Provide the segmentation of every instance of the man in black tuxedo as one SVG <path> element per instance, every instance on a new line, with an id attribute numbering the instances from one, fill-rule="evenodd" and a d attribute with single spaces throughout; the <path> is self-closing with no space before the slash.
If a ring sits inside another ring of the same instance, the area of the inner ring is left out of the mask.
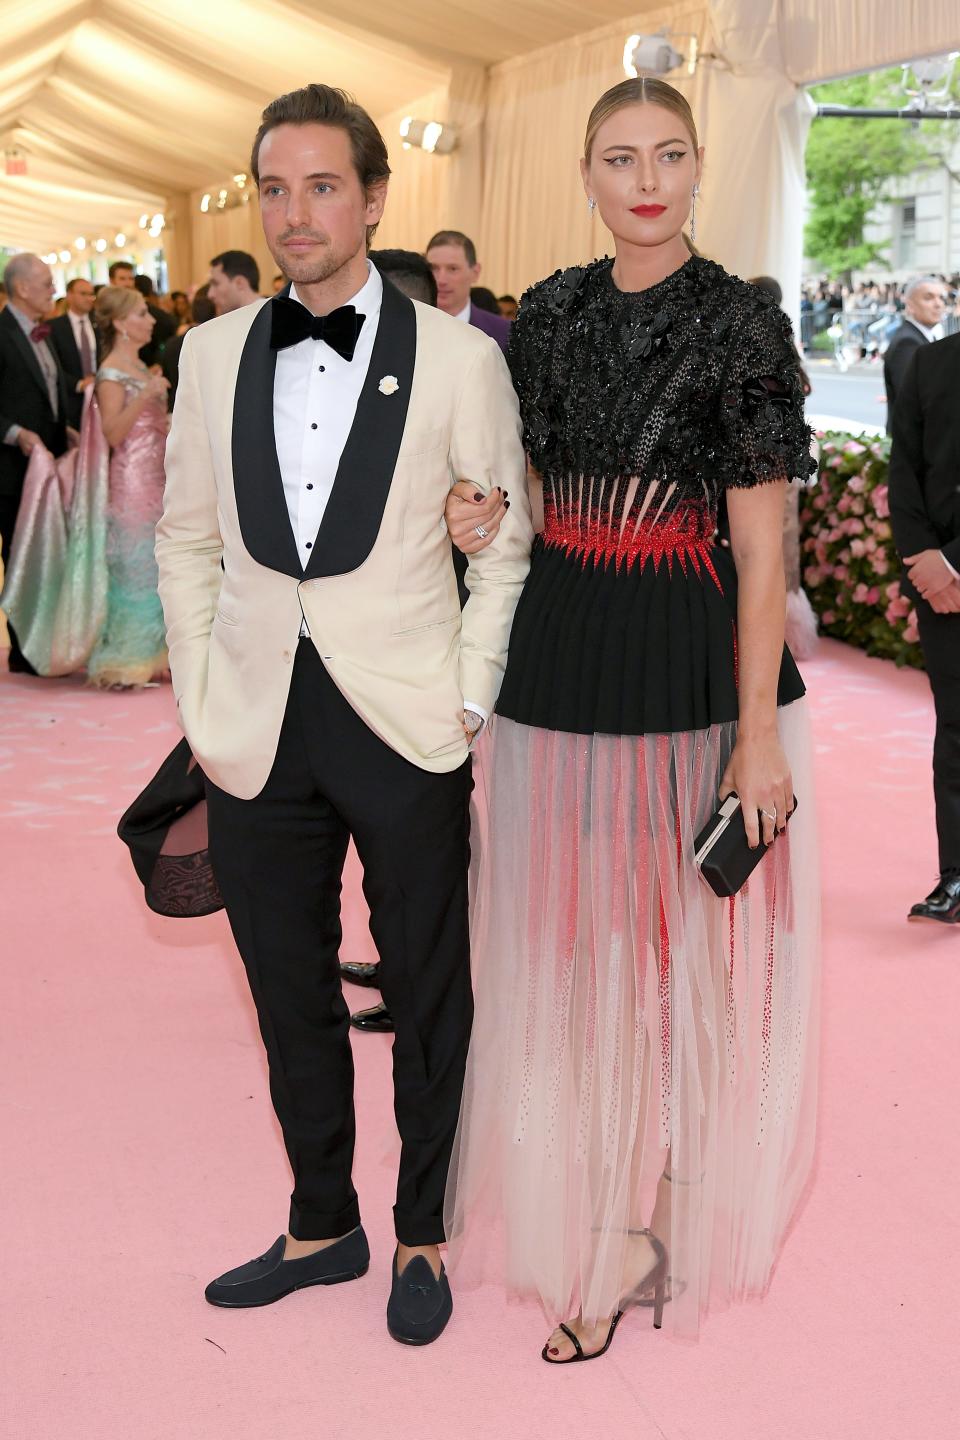
<path id="1" fill-rule="evenodd" d="M 66 292 L 67 306 L 66 312 L 50 322 L 50 342 L 63 371 L 68 394 L 68 423 L 76 430 L 80 429 L 85 391 L 93 383 L 97 364 L 97 342 L 91 316 L 96 297 L 92 282 L 77 276 L 68 283 Z"/>
<path id="2" fill-rule="evenodd" d="M 41 442 L 57 457 L 66 450 L 68 401 L 63 375 L 49 340 L 50 326 L 43 321 L 51 305 L 54 286 L 50 268 L 36 255 L 25 253 L 13 256 L 7 264 L 3 278 L 9 302 L 0 315 L 0 534 L 4 555 L 8 556 L 18 513 L 30 452 Z M 14 630 L 9 625 L 10 643 L 9 670 L 35 673 L 19 648 Z"/>
<path id="3" fill-rule="evenodd" d="M 908 573 L 903 589 L 916 603 L 920 638 L 935 703 L 936 727 L 933 761 L 940 881 L 930 895 L 911 909 L 910 918 L 960 923 L 960 404 L 960 334 L 931 345 L 916 346 L 894 409 L 889 494 L 894 539 Z"/>
<path id="4" fill-rule="evenodd" d="M 905 292 L 905 314 L 901 324 L 894 333 L 884 357 L 884 378 L 887 397 L 887 430 L 891 435 L 894 409 L 898 393 L 915 350 L 941 338 L 943 333 L 941 323 L 946 309 L 947 293 L 945 285 L 937 277 L 925 276 L 910 281 Z"/>

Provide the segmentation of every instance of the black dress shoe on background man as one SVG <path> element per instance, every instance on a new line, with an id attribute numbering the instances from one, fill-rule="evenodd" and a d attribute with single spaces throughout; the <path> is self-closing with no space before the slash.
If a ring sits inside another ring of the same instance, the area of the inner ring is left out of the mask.
<path id="1" fill-rule="evenodd" d="M 423 1256 L 416 1256 L 407 1265 L 402 1274 L 398 1273 L 396 1251 L 393 1262 L 393 1279 L 391 1293 L 387 1308 L 387 1323 L 389 1334 L 398 1342 L 410 1345 L 426 1345 L 437 1339 L 447 1325 L 453 1310 L 452 1296 L 445 1270 L 442 1265 L 439 1279 L 435 1277 L 429 1262 Z"/>
<path id="2" fill-rule="evenodd" d="M 247 1308 L 270 1304 L 297 1290 L 316 1285 L 332 1285 L 359 1278 L 369 1267 L 369 1247 L 363 1228 L 359 1227 L 346 1236 L 314 1254 L 298 1259 L 284 1260 L 285 1236 L 280 1236 L 265 1254 L 220 1276 L 206 1287 L 205 1297 L 209 1303 L 226 1308 Z"/>
<path id="3" fill-rule="evenodd" d="M 360 962 L 340 962 L 340 969 L 341 978 L 349 983 L 368 988 L 379 988 L 379 964 Z"/>
<path id="4" fill-rule="evenodd" d="M 949 924 L 960 924 L 960 871 L 950 871 L 942 875 L 939 883 L 926 899 L 912 907 L 908 919 L 913 920 L 933 920 Z"/>
<path id="5" fill-rule="evenodd" d="M 382 1003 L 371 1008 L 354 1013 L 351 1017 L 351 1025 L 358 1030 L 370 1033 L 392 1033 L 395 1027 L 392 1017 L 386 1004 Z"/>

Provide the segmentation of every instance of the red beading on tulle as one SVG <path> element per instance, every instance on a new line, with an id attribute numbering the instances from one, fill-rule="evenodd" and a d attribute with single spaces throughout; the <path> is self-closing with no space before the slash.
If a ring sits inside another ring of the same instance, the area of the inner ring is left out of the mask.
<path id="1" fill-rule="evenodd" d="M 585 567 L 590 559 L 596 564 L 613 562 L 619 570 L 625 563 L 629 568 L 638 563 L 642 569 L 651 560 L 656 571 L 665 559 L 670 574 L 675 558 L 686 575 L 688 559 L 696 576 L 701 576 L 701 567 L 722 591 L 711 557 L 715 531 L 715 518 L 708 506 L 687 504 L 670 513 L 643 519 L 639 524 L 629 517 L 622 521 L 608 506 L 574 507 L 569 513 L 561 514 L 553 500 L 547 496 L 545 502 L 543 539 L 546 547 L 563 549 L 568 555 L 577 556 Z"/>

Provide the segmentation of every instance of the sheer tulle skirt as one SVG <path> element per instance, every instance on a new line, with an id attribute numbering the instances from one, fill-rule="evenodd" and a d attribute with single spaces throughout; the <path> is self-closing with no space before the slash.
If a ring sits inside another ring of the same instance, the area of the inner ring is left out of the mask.
<path id="1" fill-rule="evenodd" d="M 719 783 L 735 739 L 735 725 L 649 737 L 586 736 L 538 730 L 498 718 L 480 761 L 473 930 L 476 1015 L 460 1124 L 450 1172 L 446 1220 L 453 1266 L 464 1276 L 503 1270 L 510 1290 L 540 1296 L 552 1323 L 581 1313 L 588 1322 L 612 1315 L 636 1282 L 629 1232 L 648 1226 L 661 1174 L 673 1173 L 658 1210 L 658 1227 L 670 1253 L 671 1294 L 664 1325 L 694 1335 L 707 1307 L 763 1292 L 810 1173 L 815 1128 L 819 919 L 811 758 L 804 701 L 780 710 L 780 726 L 801 805 L 740 896 L 721 901 L 704 885 L 693 862 L 693 839 L 715 808 Z"/>

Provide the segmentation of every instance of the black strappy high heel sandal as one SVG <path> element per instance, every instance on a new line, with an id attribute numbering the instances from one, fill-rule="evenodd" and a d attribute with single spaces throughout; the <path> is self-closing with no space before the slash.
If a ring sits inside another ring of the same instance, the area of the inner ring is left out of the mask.
<path id="1" fill-rule="evenodd" d="M 570 1327 L 562 1323 L 558 1327 L 574 1346 L 575 1353 L 565 1359 L 552 1359 L 549 1354 L 549 1344 L 545 1344 L 541 1353 L 544 1361 L 553 1365 L 562 1365 L 600 1358 L 611 1346 L 618 1326 L 627 1310 L 650 1303 L 647 1298 L 653 1289 L 653 1323 L 655 1328 L 661 1329 L 663 1309 L 666 1298 L 669 1259 L 667 1251 L 660 1240 L 650 1230 L 630 1231 L 631 1234 L 644 1235 L 648 1238 L 657 1258 L 652 1269 L 631 1294 L 621 1301 L 621 1307 L 612 1319 L 606 1339 L 601 1349 L 588 1353 L 584 1352 L 580 1340 Z"/>

